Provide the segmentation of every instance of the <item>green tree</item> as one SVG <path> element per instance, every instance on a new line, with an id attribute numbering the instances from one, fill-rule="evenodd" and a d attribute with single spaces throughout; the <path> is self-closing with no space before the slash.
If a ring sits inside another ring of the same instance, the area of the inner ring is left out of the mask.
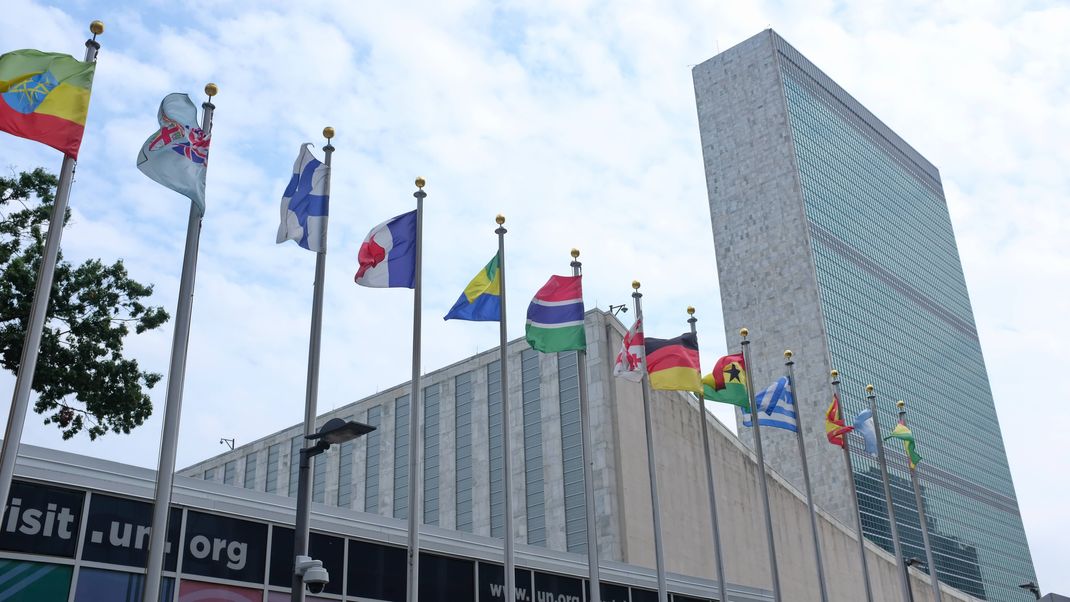
<path id="1" fill-rule="evenodd" d="M 39 394 L 33 410 L 45 416 L 44 423 L 57 425 L 66 440 L 84 430 L 92 440 L 110 431 L 128 433 L 149 418 L 153 407 L 147 391 L 160 381 L 162 375 L 141 370 L 136 360 L 123 357 L 123 343 L 132 326 L 137 334 L 160 327 L 169 317 L 165 310 L 142 302 L 154 289 L 130 278 L 121 260 L 109 265 L 95 258 L 75 267 L 60 257 L 56 267 L 49 308 L 32 389 Z M 15 373 L 18 369 L 57 181 L 56 177 L 40 168 L 9 178 L 0 177 L 0 366 Z M 71 218 L 68 210 L 64 224 Z"/>

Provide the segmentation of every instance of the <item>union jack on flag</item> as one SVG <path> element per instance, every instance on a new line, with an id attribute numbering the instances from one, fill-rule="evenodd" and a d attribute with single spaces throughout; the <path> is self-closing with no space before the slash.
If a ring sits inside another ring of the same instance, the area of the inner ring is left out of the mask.
<path id="1" fill-rule="evenodd" d="M 617 356 L 613 375 L 635 382 L 641 381 L 643 376 L 641 365 L 641 354 L 645 348 L 645 341 L 641 321 L 637 319 L 633 326 L 625 335 L 622 341 L 621 349 Z"/>

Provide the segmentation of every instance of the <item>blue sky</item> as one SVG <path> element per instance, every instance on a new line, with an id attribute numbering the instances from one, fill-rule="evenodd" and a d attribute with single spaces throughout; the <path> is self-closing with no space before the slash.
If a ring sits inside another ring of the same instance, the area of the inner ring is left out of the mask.
<path id="1" fill-rule="evenodd" d="M 709 2 L 467 1 L 414 3 L 290 2 L 115 2 L 7 0 L 4 20 L 31 25 L 5 29 L 0 51 L 29 47 L 80 55 L 90 19 L 107 23 L 63 249 L 68 259 L 123 258 L 136 278 L 156 284 L 155 302 L 174 310 L 188 202 L 137 173 L 134 163 L 140 143 L 154 130 L 157 104 L 170 91 L 188 92 L 199 103 L 209 80 L 219 84 L 178 464 L 185 465 L 219 452 L 221 436 L 246 442 L 301 421 L 314 256 L 292 244 L 274 245 L 279 201 L 300 142 L 321 143 L 323 125 L 337 128 L 319 408 L 329 410 L 408 379 L 412 293 L 358 288 L 352 282 L 357 247 L 370 227 L 411 207 L 414 176 L 427 177 L 424 367 L 430 371 L 497 344 L 497 325 L 440 321 L 466 283 L 495 251 L 494 214 L 507 215 L 511 332 L 520 337 L 526 300 L 551 273 L 566 273 L 571 246 L 581 248 L 588 306 L 627 303 L 631 279 L 642 280 L 648 333 L 670 337 L 687 329 L 685 306 L 696 305 L 704 360 L 711 363 L 725 348 L 690 67 L 771 25 L 940 168 L 1029 539 L 1043 590 L 1070 592 L 1063 556 L 1070 529 L 1062 501 L 1070 496 L 1064 426 L 1070 420 L 1061 344 L 1070 334 L 1065 312 L 1070 266 L 1063 243 L 1068 227 L 1070 98 L 1070 6 L 1055 2 Z M 26 442 L 154 467 L 160 425 L 156 416 L 131 436 L 64 442 L 33 414 L 27 421 Z M 58 171 L 57 152 L 0 134 L 0 167 L 7 172 L 42 166 Z M 128 349 L 150 370 L 167 373 L 171 324 L 157 332 L 131 338 Z M 0 374 L 0 397 L 10 396 L 14 378 Z M 162 409 L 163 385 L 154 397 Z"/>

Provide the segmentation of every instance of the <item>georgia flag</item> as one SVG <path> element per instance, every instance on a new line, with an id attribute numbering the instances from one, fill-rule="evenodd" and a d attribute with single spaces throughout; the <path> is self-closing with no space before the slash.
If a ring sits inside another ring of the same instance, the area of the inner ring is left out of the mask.
<path id="1" fill-rule="evenodd" d="M 356 284 L 369 287 L 380 288 L 397 287 L 414 289 L 417 242 L 417 214 L 415 210 L 390 219 L 372 229 L 363 242 L 358 252 L 359 267 L 354 278 Z"/>
<path id="2" fill-rule="evenodd" d="M 623 338 L 621 349 L 617 356 L 613 374 L 618 377 L 624 378 L 633 382 L 638 382 L 642 380 L 641 358 L 640 354 L 644 349 L 645 342 L 641 322 L 638 318 L 632 327 Z"/>

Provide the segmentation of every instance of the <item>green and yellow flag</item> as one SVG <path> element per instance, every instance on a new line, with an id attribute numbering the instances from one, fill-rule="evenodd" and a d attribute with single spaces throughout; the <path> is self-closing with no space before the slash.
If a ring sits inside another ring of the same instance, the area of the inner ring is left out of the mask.
<path id="1" fill-rule="evenodd" d="M 749 412 L 748 393 L 746 387 L 746 374 L 744 360 L 742 354 L 731 354 L 719 359 L 712 372 L 702 378 L 703 390 L 703 396 L 708 400 L 739 406 L 745 412 Z"/>
<path id="2" fill-rule="evenodd" d="M 13 51 L 0 55 L 0 130 L 24 138 L 40 142 L 61 151 L 76 160 L 82 138 L 88 110 L 95 63 L 80 61 L 68 55 L 27 49 Z"/>
<path id="3" fill-rule="evenodd" d="M 903 441 L 905 452 L 909 459 L 911 469 L 914 469 L 921 460 L 921 456 L 917 453 L 915 440 L 912 433 L 901 419 L 898 424 L 885 439 L 895 438 Z"/>

